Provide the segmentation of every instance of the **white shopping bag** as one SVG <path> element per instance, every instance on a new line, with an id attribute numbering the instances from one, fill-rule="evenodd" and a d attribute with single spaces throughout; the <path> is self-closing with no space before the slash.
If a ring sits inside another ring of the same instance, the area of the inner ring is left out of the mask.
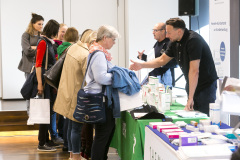
<path id="1" fill-rule="evenodd" d="M 44 99 L 32 98 L 34 99 L 30 99 L 30 103 L 29 118 L 27 122 L 27 125 L 40 124 L 50 124 L 50 100 L 48 99 Z"/>
<path id="2" fill-rule="evenodd" d="M 120 107 L 120 111 L 123 111 L 133 109 L 139 107 L 141 107 L 143 104 L 142 100 L 142 96 L 141 92 L 139 92 L 131 96 L 129 96 L 121 92 L 117 92 L 119 93 Z"/>

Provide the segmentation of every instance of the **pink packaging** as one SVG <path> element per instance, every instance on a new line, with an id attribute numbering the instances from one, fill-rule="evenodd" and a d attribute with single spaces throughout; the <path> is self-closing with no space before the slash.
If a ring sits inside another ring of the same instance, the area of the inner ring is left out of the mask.
<path id="1" fill-rule="evenodd" d="M 166 133 L 179 132 L 185 132 L 181 129 L 165 129 L 167 130 L 163 130 L 162 133 L 166 134 Z"/>
<path id="2" fill-rule="evenodd" d="M 172 126 L 157 126 L 157 131 L 158 129 L 161 133 L 163 130 L 174 129 L 178 129 L 180 128 L 175 125 L 170 125 Z"/>
<path id="3" fill-rule="evenodd" d="M 179 134 L 181 133 L 178 132 L 170 132 L 172 133 L 168 133 L 165 135 L 169 138 L 179 138 Z"/>
<path id="4" fill-rule="evenodd" d="M 154 129 L 157 129 L 157 126 L 164 126 L 175 125 L 171 122 L 150 122 L 149 125 L 151 127 Z"/>

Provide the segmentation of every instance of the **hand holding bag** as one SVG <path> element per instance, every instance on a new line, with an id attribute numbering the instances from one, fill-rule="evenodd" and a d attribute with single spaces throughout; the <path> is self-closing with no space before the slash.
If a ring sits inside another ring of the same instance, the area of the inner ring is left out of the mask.
<path id="1" fill-rule="evenodd" d="M 48 83 L 48 84 L 56 89 L 58 89 L 59 84 L 61 76 L 63 66 L 66 55 L 66 54 L 68 50 L 72 45 L 70 46 L 66 49 L 65 49 L 63 53 L 57 61 L 49 70 L 45 72 L 43 76 L 44 76 L 45 82 Z"/>
<path id="2" fill-rule="evenodd" d="M 91 59 L 93 56 L 97 51 L 94 51 L 91 56 L 88 63 L 85 75 L 81 88 L 78 93 L 77 96 L 77 105 L 74 112 L 73 116 L 77 121 L 92 124 L 99 123 L 103 123 L 106 121 L 105 108 L 103 101 L 104 96 L 105 86 L 102 86 L 102 92 L 96 94 L 86 93 L 83 88 L 83 86 L 85 82 L 86 75 Z"/>
<path id="3" fill-rule="evenodd" d="M 49 99 L 33 98 L 31 100 L 30 98 L 30 103 L 29 118 L 27 122 L 27 125 L 40 124 L 50 124 L 50 101 Z"/>

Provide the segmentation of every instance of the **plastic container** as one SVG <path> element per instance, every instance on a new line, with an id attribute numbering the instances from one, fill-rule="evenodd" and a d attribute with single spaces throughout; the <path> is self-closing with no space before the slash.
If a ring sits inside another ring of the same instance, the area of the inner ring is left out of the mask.
<path id="1" fill-rule="evenodd" d="M 220 105 L 216 103 L 210 103 L 209 106 L 209 110 L 210 120 L 212 125 L 216 125 L 220 126 L 221 125 L 220 116 Z"/>

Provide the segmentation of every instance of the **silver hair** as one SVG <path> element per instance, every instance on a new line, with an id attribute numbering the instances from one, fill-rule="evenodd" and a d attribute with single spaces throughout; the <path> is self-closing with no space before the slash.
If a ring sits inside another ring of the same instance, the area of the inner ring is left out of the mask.
<path id="1" fill-rule="evenodd" d="M 105 37 L 103 36 L 110 38 L 119 38 L 120 36 L 120 35 L 117 30 L 113 27 L 108 25 L 105 25 L 101 26 L 98 30 L 96 42 L 97 40 L 97 42 L 103 39 Z"/>

